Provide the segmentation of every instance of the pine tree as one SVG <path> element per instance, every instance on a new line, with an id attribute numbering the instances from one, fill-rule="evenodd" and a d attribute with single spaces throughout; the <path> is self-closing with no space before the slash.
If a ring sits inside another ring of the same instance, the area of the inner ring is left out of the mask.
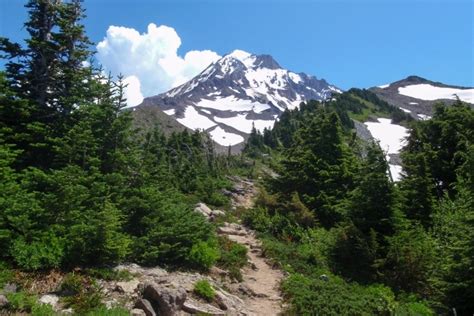
<path id="1" fill-rule="evenodd" d="M 356 177 L 355 188 L 350 195 L 349 212 L 349 216 L 355 225 L 365 236 L 369 236 L 371 230 L 374 230 L 378 235 L 378 240 L 383 241 L 384 237 L 393 234 L 393 217 L 395 201 L 393 184 L 388 177 L 388 164 L 383 153 L 378 144 L 373 143 L 368 146 L 367 154 Z"/>
<path id="2" fill-rule="evenodd" d="M 283 169 L 279 178 L 275 180 L 275 189 L 287 195 L 295 191 L 299 193 L 302 202 L 315 213 L 316 218 L 324 225 L 330 226 L 344 218 L 344 212 L 341 207 L 352 184 L 352 173 L 351 168 L 354 163 L 354 159 L 344 141 L 340 122 L 336 113 L 322 109 L 313 115 L 307 124 L 299 129 L 296 133 L 293 146 L 287 150 L 283 163 Z"/>

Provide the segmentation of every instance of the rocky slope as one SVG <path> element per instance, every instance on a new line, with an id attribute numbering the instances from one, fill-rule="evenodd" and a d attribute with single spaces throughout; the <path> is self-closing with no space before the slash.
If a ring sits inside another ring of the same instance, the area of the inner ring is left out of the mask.
<path id="1" fill-rule="evenodd" d="M 410 77 L 392 83 L 369 89 L 374 92 L 380 98 L 393 105 L 397 106 L 406 112 L 411 114 L 416 119 L 424 119 L 429 118 L 432 114 L 433 105 L 440 101 L 451 105 L 455 100 L 457 95 L 462 101 L 474 104 L 474 88 L 447 85 L 439 82 L 435 82 L 416 76 L 408 76 Z"/>
<path id="2" fill-rule="evenodd" d="M 258 129 L 271 128 L 278 117 L 285 109 L 292 109 L 298 106 L 301 102 L 312 99 L 317 100 L 323 100 L 330 98 L 331 94 L 341 92 L 338 88 L 321 79 L 301 73 L 295 73 L 282 68 L 270 55 L 253 55 L 243 51 L 236 50 L 212 64 L 192 80 L 165 93 L 145 99 L 142 104 L 137 107 L 136 111 L 147 108 L 163 112 L 191 130 L 200 129 L 207 131 L 216 143 L 225 146 L 242 144 L 250 132 L 253 126 Z"/>

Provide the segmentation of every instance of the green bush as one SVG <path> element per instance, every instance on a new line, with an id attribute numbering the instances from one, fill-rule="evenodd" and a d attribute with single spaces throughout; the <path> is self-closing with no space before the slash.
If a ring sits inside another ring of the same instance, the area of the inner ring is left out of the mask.
<path id="1" fill-rule="evenodd" d="M 393 315 L 396 316 L 431 316 L 436 314 L 429 307 L 422 303 L 418 302 L 410 302 L 408 303 L 401 303 L 395 310 Z"/>
<path id="2" fill-rule="evenodd" d="M 149 265 L 165 264 L 170 265 L 197 265 L 192 260 L 190 255 L 193 247 L 198 247 L 197 244 L 211 240 L 215 236 L 215 232 L 212 226 L 199 214 L 191 209 L 186 204 L 177 202 L 180 198 L 184 198 L 184 196 L 175 192 L 166 192 L 166 194 L 153 190 L 141 193 L 146 195 L 141 198 L 149 200 L 146 205 L 141 205 L 139 210 L 130 209 L 130 213 L 144 212 L 149 214 L 142 217 L 139 223 L 140 232 L 137 232 L 138 237 L 134 239 L 134 260 L 140 264 Z"/>
<path id="3" fill-rule="evenodd" d="M 101 301 L 103 296 L 98 285 L 96 284 L 95 280 L 89 277 L 71 273 L 66 276 L 60 287 L 66 297 L 64 297 L 64 302 L 67 307 L 72 307 L 76 313 L 83 314 L 92 310 L 102 307 L 103 305 Z"/>
<path id="4" fill-rule="evenodd" d="M 23 291 L 18 291 L 20 292 L 11 293 L 7 293 L 6 296 L 9 302 L 9 306 L 8 307 L 10 311 L 14 312 L 18 312 L 31 313 L 32 309 L 37 303 L 37 297 L 29 294 Z"/>
<path id="5" fill-rule="evenodd" d="M 47 233 L 32 241 L 27 241 L 22 238 L 16 239 L 13 243 L 11 252 L 16 263 L 21 267 L 28 270 L 33 270 L 57 267 L 61 265 L 64 253 L 64 248 L 63 241 L 51 233 Z"/>
<path id="6" fill-rule="evenodd" d="M 195 283 L 194 288 L 194 293 L 198 295 L 200 297 L 208 301 L 209 302 L 213 301 L 214 298 L 216 294 L 215 291 L 211 285 L 207 280 L 200 280 Z"/>
<path id="7" fill-rule="evenodd" d="M 243 267 L 247 264 L 247 248 L 240 244 L 232 241 L 226 237 L 219 237 L 219 245 L 221 256 L 217 264 L 220 267 L 229 271 L 229 276 L 233 279 L 238 281 L 242 281 L 242 276 L 240 270 Z"/>
<path id="8" fill-rule="evenodd" d="M 392 315 L 396 306 L 395 296 L 389 288 L 381 285 L 374 285 L 365 287 L 355 284 L 347 283 L 340 278 L 331 274 L 326 273 L 328 280 L 321 279 L 318 277 L 306 277 L 300 274 L 291 275 L 283 284 L 282 288 L 286 298 L 290 300 L 291 305 L 289 313 L 299 315 L 312 315 L 316 314 L 325 315 Z"/>
<path id="9" fill-rule="evenodd" d="M 64 278 L 60 286 L 60 291 L 65 293 L 67 295 L 74 295 L 78 293 L 82 290 L 84 281 L 82 276 L 78 274 L 74 273 L 68 273 Z"/>
<path id="10" fill-rule="evenodd" d="M 52 316 L 57 315 L 52 306 L 48 304 L 43 304 L 37 303 L 32 307 L 31 314 L 33 316 Z"/>
<path id="11" fill-rule="evenodd" d="M 194 265 L 199 268 L 203 268 L 207 270 L 211 268 L 215 263 L 219 259 L 220 255 L 219 251 L 215 242 L 200 242 L 192 246 L 188 259 Z"/>
<path id="12" fill-rule="evenodd" d="M 250 227 L 259 232 L 264 233 L 269 231 L 271 224 L 271 219 L 265 207 L 257 207 L 248 210 L 243 213 L 242 220 L 245 225 Z"/>
<path id="13" fill-rule="evenodd" d="M 4 285 L 14 280 L 14 272 L 10 269 L 6 263 L 2 262 L 0 262 L 0 288 L 3 288 Z"/>
<path id="14" fill-rule="evenodd" d="M 91 268 L 86 270 L 85 273 L 88 275 L 97 279 L 100 279 L 108 281 L 128 281 L 132 279 L 133 275 L 127 270 L 116 270 L 111 268 L 105 267 L 107 268 Z"/>

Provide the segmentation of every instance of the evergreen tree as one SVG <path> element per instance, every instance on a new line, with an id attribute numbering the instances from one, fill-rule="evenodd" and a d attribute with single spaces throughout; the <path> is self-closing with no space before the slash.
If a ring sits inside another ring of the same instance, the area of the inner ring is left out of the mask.
<path id="1" fill-rule="evenodd" d="M 354 159 L 344 142 L 341 125 L 337 114 L 323 109 L 313 115 L 307 126 L 301 127 L 296 134 L 293 146 L 286 152 L 281 175 L 275 182 L 275 190 L 289 195 L 295 191 L 299 193 L 302 202 L 315 213 L 316 217 L 322 224 L 330 226 L 343 219 L 345 213 L 341 207 L 352 184 L 351 165 L 354 165 Z"/>
<path id="2" fill-rule="evenodd" d="M 369 236 L 371 230 L 375 231 L 378 236 L 378 241 L 382 242 L 385 236 L 389 236 L 394 233 L 393 226 L 393 218 L 395 201 L 393 184 L 388 177 L 388 165 L 383 152 L 378 144 L 372 143 L 368 147 L 366 156 L 356 177 L 355 188 L 350 194 L 349 213 L 349 217 L 355 225 L 365 236 Z"/>

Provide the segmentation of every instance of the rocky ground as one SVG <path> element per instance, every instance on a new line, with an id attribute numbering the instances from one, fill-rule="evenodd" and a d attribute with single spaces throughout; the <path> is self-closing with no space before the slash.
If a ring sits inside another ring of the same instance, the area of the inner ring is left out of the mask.
<path id="1" fill-rule="evenodd" d="M 159 267 L 147 268 L 132 264 L 126 264 L 115 267 L 119 270 L 128 270 L 133 277 L 130 281 L 100 281 L 99 284 L 105 297 L 104 302 L 107 307 L 124 306 L 131 311 L 131 315 L 139 316 L 168 315 L 279 315 L 282 310 L 282 298 L 279 290 L 279 286 L 284 276 L 283 272 L 275 267 L 263 257 L 261 245 L 254 232 L 238 223 L 231 223 L 225 222 L 218 229 L 218 234 L 227 236 L 231 240 L 247 247 L 248 251 L 248 264 L 241 270 L 242 281 L 238 282 L 230 278 L 228 271 L 214 267 L 206 274 L 191 272 L 167 271 Z M 240 207 L 247 208 L 252 207 L 254 197 L 257 191 L 252 181 L 233 177 L 235 185 L 233 189 L 227 192 L 232 200 L 233 210 Z M 215 290 L 215 298 L 212 302 L 208 302 L 197 296 L 194 292 L 194 284 L 200 280 L 207 280 Z M 62 310 L 59 301 L 59 296 L 52 292 L 39 297 L 42 303 L 51 305 L 61 314 L 72 314 L 73 310 Z M 200 212 L 211 221 L 223 215 L 222 211 L 212 210 L 203 203 L 199 203 L 194 211 Z"/>

